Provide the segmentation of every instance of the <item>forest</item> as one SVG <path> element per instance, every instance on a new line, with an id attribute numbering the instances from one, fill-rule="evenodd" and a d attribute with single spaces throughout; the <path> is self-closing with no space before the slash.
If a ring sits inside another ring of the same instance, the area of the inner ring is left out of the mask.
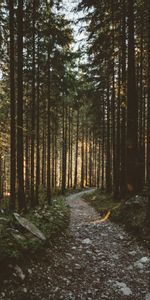
<path id="1" fill-rule="evenodd" d="M 0 7 L 0 222 L 0 300 L 7 300 L 90 299 L 115 299 L 150 300 L 149 278 L 150 274 L 150 94 L 150 0 L 144 0 L 44 0 L 0 0 Z"/>

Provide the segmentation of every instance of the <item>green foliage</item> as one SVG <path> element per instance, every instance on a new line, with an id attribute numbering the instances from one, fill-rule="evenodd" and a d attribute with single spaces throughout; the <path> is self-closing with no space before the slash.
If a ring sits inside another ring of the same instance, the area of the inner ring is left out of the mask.
<path id="1" fill-rule="evenodd" d="M 112 200 L 112 196 L 109 194 L 107 194 L 98 189 L 99 190 L 95 190 L 94 193 L 93 193 L 89 195 L 88 194 L 84 195 L 84 199 L 86 199 L 91 205 L 95 207 L 95 209 L 99 212 L 107 210 L 114 210 L 117 205 L 117 203 Z"/>
<path id="2" fill-rule="evenodd" d="M 18 223 L 14 216 L 11 213 L 7 214 L 1 211 L 0 218 L 0 260 L 1 262 L 5 260 L 22 258 L 26 255 L 35 254 L 37 250 L 41 249 L 46 246 L 45 242 L 46 243 L 54 238 L 56 238 L 60 233 L 66 229 L 69 222 L 69 216 L 70 214 L 68 205 L 65 202 L 64 198 L 58 197 L 53 201 L 52 206 L 42 205 L 31 211 L 23 216 L 31 222 L 40 229 L 46 238 L 46 242 L 42 241 L 23 228 Z M 44 198 L 44 192 L 43 195 Z"/>
<path id="3" fill-rule="evenodd" d="M 147 198 L 144 196 L 137 196 L 129 199 L 129 200 L 121 202 L 114 202 L 114 201 L 111 195 L 105 193 L 100 190 L 96 190 L 92 195 L 85 195 L 84 198 L 87 201 L 100 213 L 111 211 L 110 220 L 119 224 L 124 225 L 124 228 L 128 231 L 134 234 L 137 238 L 141 240 L 148 246 L 150 246 L 150 236 L 149 229 L 147 226 L 146 214 L 147 208 Z"/>

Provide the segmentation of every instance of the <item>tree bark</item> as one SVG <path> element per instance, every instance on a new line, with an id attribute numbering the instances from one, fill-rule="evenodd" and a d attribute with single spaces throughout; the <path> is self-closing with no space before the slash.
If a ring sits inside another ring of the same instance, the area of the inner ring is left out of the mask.
<path id="1" fill-rule="evenodd" d="M 106 158 L 106 189 L 108 193 L 110 193 L 112 189 L 111 171 L 111 157 L 110 140 L 110 96 L 109 85 L 110 83 L 108 78 L 107 95 L 107 141 Z"/>
<path id="2" fill-rule="evenodd" d="M 15 118 L 16 114 L 16 109 L 15 88 L 15 63 L 14 42 L 14 2 L 13 0 L 9 0 L 9 19 L 10 39 L 10 101 L 11 121 L 11 125 L 10 123 L 11 129 L 11 142 L 10 140 L 11 146 L 10 144 L 11 150 L 11 156 L 10 175 L 10 201 L 9 206 L 11 210 L 14 210 L 16 206 L 16 122 Z"/>
<path id="3" fill-rule="evenodd" d="M 105 161 L 104 163 L 105 155 L 105 103 L 103 98 L 103 105 L 102 103 L 103 107 L 103 113 L 102 128 L 102 158 L 101 156 L 102 161 L 101 166 L 102 164 L 102 172 L 101 185 L 101 189 L 104 190 L 104 177 L 105 173 L 104 175 L 105 169 L 104 171 L 105 165 Z"/>
<path id="4" fill-rule="evenodd" d="M 148 192 L 148 199 L 147 216 L 147 223 L 150 228 L 150 2 L 148 1 L 147 0 L 148 12 L 148 24 L 147 28 L 148 30 L 148 103 L 147 120 L 147 174 Z"/>
<path id="5" fill-rule="evenodd" d="M 23 164 L 24 159 L 24 155 L 23 136 L 23 0 L 19 0 L 18 5 L 18 11 L 17 15 L 18 27 L 18 86 L 17 117 L 17 170 L 18 190 L 18 200 L 19 210 L 23 210 L 25 209 L 25 205 L 24 184 L 24 162 Z"/>
<path id="6" fill-rule="evenodd" d="M 81 126 L 83 126 L 82 131 L 82 138 L 81 153 L 81 188 L 84 188 L 84 125 Z"/>
<path id="7" fill-rule="evenodd" d="M 50 167 L 51 147 L 51 138 L 50 121 L 50 110 L 51 102 L 50 85 L 50 47 L 49 45 L 48 54 L 48 94 L 47 111 L 47 200 L 49 205 L 51 205 L 51 172 Z"/>
<path id="8" fill-rule="evenodd" d="M 122 12 L 122 58 L 121 62 L 122 72 L 122 85 L 121 104 L 121 134 L 120 141 L 121 147 L 120 152 L 120 166 L 121 170 L 120 171 L 120 197 L 121 199 L 125 199 L 127 194 L 127 182 L 126 165 L 126 161 L 127 157 L 126 156 L 126 109 L 127 105 L 126 92 L 126 4 L 125 0 L 123 1 Z"/>
<path id="9" fill-rule="evenodd" d="M 75 160 L 75 168 L 74 183 L 74 189 L 76 189 L 77 185 L 77 180 L 78 172 L 77 167 L 78 169 L 78 151 L 79 135 L 79 103 L 78 105 L 77 114 L 76 129 L 76 145 Z"/>
<path id="10" fill-rule="evenodd" d="M 137 133 L 138 119 L 138 106 L 136 86 L 135 69 L 135 51 L 134 28 L 134 1 L 132 0 L 128 0 L 128 88 L 127 95 L 128 99 L 127 112 L 127 185 L 128 195 L 132 195 L 136 194 L 137 190 L 137 181 L 138 167 L 137 169 L 138 161 L 138 137 Z"/>
<path id="11" fill-rule="evenodd" d="M 35 156 L 35 0 L 32 0 L 33 6 L 32 11 L 33 9 L 32 16 L 32 56 L 33 54 L 32 59 L 32 102 L 31 121 L 31 206 L 34 207 L 36 203 L 34 188 L 34 176 L 35 170 L 34 172 L 35 166 L 35 162 L 34 164 Z"/>
<path id="12" fill-rule="evenodd" d="M 39 43 L 38 46 L 38 62 L 37 79 L 37 113 L 36 118 L 37 122 L 36 127 L 36 143 L 37 141 L 36 148 L 36 202 L 38 205 L 39 201 L 39 194 L 40 176 L 40 140 L 39 142 L 40 136 L 39 137 L 40 133 L 39 127 L 40 117 L 40 77 L 39 79 L 40 74 L 39 57 Z"/>
<path id="13" fill-rule="evenodd" d="M 66 150 L 67 146 L 67 125 L 66 127 L 67 121 L 67 109 L 65 109 L 64 99 L 63 101 L 63 117 L 62 119 L 63 125 L 62 142 L 62 192 L 63 196 L 65 194 L 66 186 L 66 154 L 67 148 Z M 66 121 L 65 118 L 65 110 L 66 112 Z"/>

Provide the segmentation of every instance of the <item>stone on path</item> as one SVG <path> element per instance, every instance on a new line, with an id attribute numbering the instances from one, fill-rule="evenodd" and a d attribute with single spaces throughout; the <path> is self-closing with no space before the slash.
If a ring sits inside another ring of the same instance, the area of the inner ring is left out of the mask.
<path id="1" fill-rule="evenodd" d="M 148 293 L 145 298 L 145 300 L 150 300 L 150 293 Z"/>
<path id="2" fill-rule="evenodd" d="M 144 269 L 145 265 L 145 264 L 150 262 L 150 259 L 147 257 L 142 257 L 141 259 L 134 263 L 134 266 L 140 269 Z"/>
<path id="3" fill-rule="evenodd" d="M 25 218 L 20 216 L 18 213 L 14 213 L 14 215 L 19 224 L 30 232 L 34 235 L 40 239 L 44 241 L 46 240 L 46 237 L 44 235 L 35 225 Z"/>
<path id="4" fill-rule="evenodd" d="M 82 244 L 84 244 L 88 245 L 92 244 L 92 242 L 89 238 L 85 238 L 87 239 L 82 240 Z"/>
<path id="5" fill-rule="evenodd" d="M 114 286 L 120 290 L 124 296 L 128 296 L 132 295 L 132 292 L 130 288 L 128 287 L 127 286 L 125 283 L 116 281 L 114 285 Z"/>
<path id="6" fill-rule="evenodd" d="M 142 257 L 140 260 L 141 263 L 146 263 L 150 262 L 150 259 L 147 257 Z"/>
<path id="7" fill-rule="evenodd" d="M 144 265 L 139 261 L 138 261 L 134 263 L 134 267 L 135 267 L 142 270 L 144 267 Z"/>
<path id="8" fill-rule="evenodd" d="M 24 280 L 25 279 L 25 275 L 22 270 L 17 264 L 15 267 L 15 269 L 16 273 L 21 280 Z"/>

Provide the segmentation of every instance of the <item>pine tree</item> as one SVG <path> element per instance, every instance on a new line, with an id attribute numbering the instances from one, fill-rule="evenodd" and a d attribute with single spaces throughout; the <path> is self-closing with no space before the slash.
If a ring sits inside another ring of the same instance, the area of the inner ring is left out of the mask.
<path id="1" fill-rule="evenodd" d="M 11 160 L 10 179 L 10 209 L 14 210 L 16 206 L 16 123 L 15 119 L 16 109 L 15 80 L 15 59 L 14 40 L 14 2 L 13 0 L 9 0 L 9 20 L 10 40 L 10 90 L 11 102 L 10 106 L 11 112 L 11 134 L 10 132 L 11 139 Z"/>
<path id="2" fill-rule="evenodd" d="M 18 33 L 18 60 L 17 81 L 17 88 L 18 92 L 17 107 L 17 177 L 18 183 L 17 181 L 18 187 L 18 197 L 19 209 L 21 210 L 25 209 L 25 205 L 24 184 L 24 154 L 23 133 L 23 0 L 20 0 L 18 3 L 17 19 Z"/>

